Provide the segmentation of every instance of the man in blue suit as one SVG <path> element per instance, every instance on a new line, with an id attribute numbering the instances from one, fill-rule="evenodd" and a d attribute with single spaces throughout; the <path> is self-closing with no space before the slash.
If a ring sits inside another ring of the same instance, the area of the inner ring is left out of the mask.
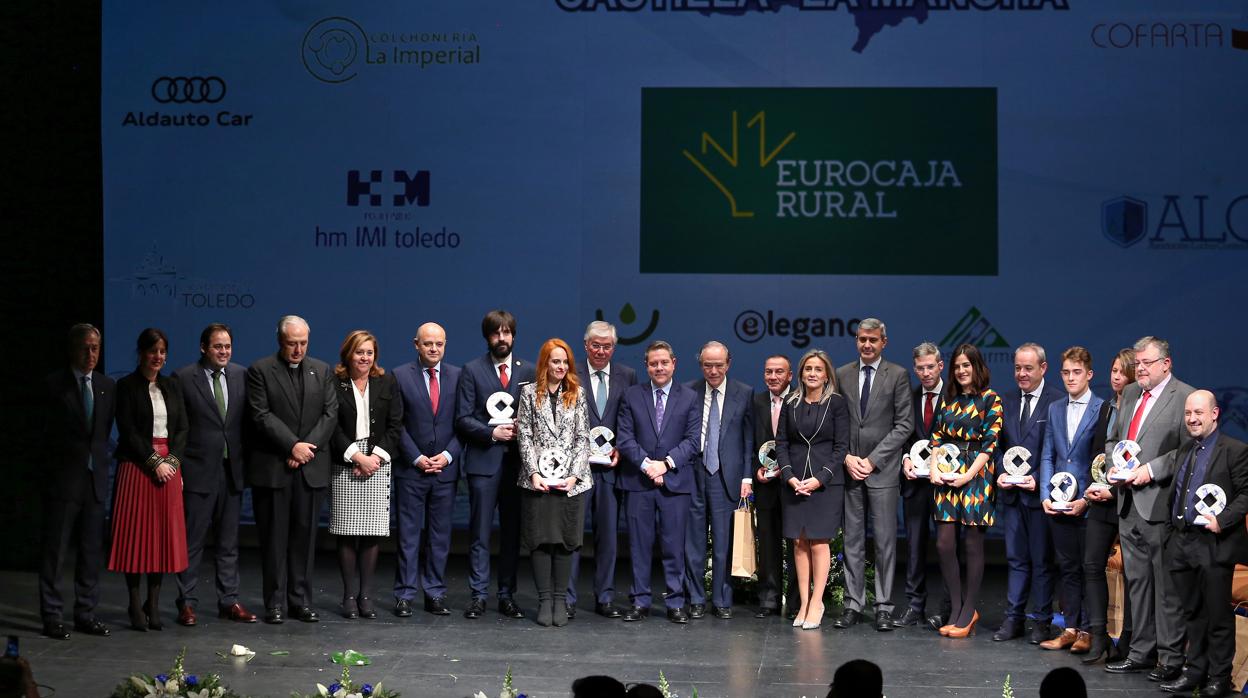
<path id="1" fill-rule="evenodd" d="M 461 369 L 443 362 L 446 344 L 445 330 L 438 324 L 430 322 L 421 325 L 413 342 L 420 358 L 393 369 L 404 405 L 404 428 L 401 441 L 401 457 L 395 460 L 393 472 L 395 505 L 398 524 L 394 614 L 400 617 L 412 616 L 411 605 L 419 588 L 423 590 L 425 611 L 437 615 L 448 615 L 444 577 L 451 539 L 451 520 L 462 448 L 454 430 L 455 400 Z"/>
<path id="2" fill-rule="evenodd" d="M 1044 377 L 1047 367 L 1044 349 L 1036 343 L 1025 343 L 1016 349 L 1014 371 L 1017 388 L 1000 390 L 1004 414 L 1004 428 L 997 452 L 999 460 L 1010 447 L 1023 446 L 1030 452 L 1032 471 L 1020 486 L 1005 482 L 1007 475 L 998 464 L 997 515 L 1004 521 L 1008 572 L 1008 592 L 1006 618 L 993 636 L 993 641 L 1005 641 L 1023 636 L 1026 616 L 1034 621 L 1028 641 L 1036 645 L 1050 638 L 1054 573 L 1051 538 L 1038 491 L 1048 483 L 1038 483 L 1035 476 L 1046 434 L 1049 405 L 1062 397 L 1062 391 L 1046 383 Z M 1032 613 L 1025 614 L 1030 596 Z"/>
<path id="3" fill-rule="evenodd" d="M 752 388 L 741 382 L 726 379 L 732 357 L 726 346 L 718 341 L 709 341 L 701 348 L 698 359 L 704 378 L 687 384 L 699 398 L 701 456 L 693 468 L 694 482 L 685 547 L 685 589 L 690 606 L 689 617 L 696 619 L 704 617 L 706 598 L 704 580 L 706 566 L 708 520 L 710 528 L 712 564 L 712 610 L 716 618 L 731 619 L 732 593 L 729 565 L 731 554 L 733 512 L 741 499 L 748 497 L 752 486 L 752 464 L 756 456 L 753 435 Z"/>
<path id="4" fill-rule="evenodd" d="M 1094 456 L 1095 426 L 1104 401 L 1091 392 L 1089 384 L 1093 375 L 1091 355 L 1084 347 L 1074 346 L 1063 352 L 1061 374 L 1068 397 L 1053 402 L 1048 409 L 1048 427 L 1042 453 L 1039 484 L 1042 492 L 1042 505 L 1048 518 L 1060 575 L 1061 598 L 1066 627 L 1060 636 L 1039 644 L 1043 649 L 1056 650 L 1071 648 L 1073 652 L 1084 653 L 1093 646 L 1083 602 L 1084 577 L 1083 573 L 1087 502 L 1082 496 L 1072 500 L 1071 508 L 1064 510 L 1054 509 L 1050 481 L 1056 472 L 1067 472 L 1075 477 L 1077 484 L 1073 494 L 1082 495 L 1091 484 L 1091 461 Z"/>
<path id="5" fill-rule="evenodd" d="M 624 491 L 633 571 L 632 606 L 622 619 L 626 621 L 639 621 L 648 616 L 651 604 L 651 563 L 656 534 L 659 539 L 667 594 L 665 599 L 668 619 L 676 623 L 688 623 L 683 587 L 684 549 L 690 502 L 695 477 L 692 471 L 697 465 L 701 420 L 700 402 L 695 391 L 672 381 L 677 361 L 671 345 L 663 341 L 654 341 L 646 348 L 645 360 L 650 382 L 629 387 L 620 404 L 618 447 L 621 456 L 616 485 Z M 656 532 L 656 514 L 659 528 Z"/>
<path id="6" fill-rule="evenodd" d="M 619 618 L 622 614 L 613 603 L 615 568 L 617 553 L 618 519 L 622 493 L 616 486 L 616 470 L 619 463 L 619 452 L 617 447 L 611 454 L 611 463 L 604 465 L 590 464 L 595 484 L 589 493 L 588 514 L 592 522 L 595 554 L 594 595 L 596 613 L 608 618 Z M 635 371 L 630 367 L 611 361 L 617 342 L 616 327 L 604 321 L 594 321 L 588 325 L 584 338 L 587 360 L 586 387 L 590 428 L 605 426 L 617 434 L 616 441 L 618 446 L 618 414 L 622 394 L 637 382 Z M 571 576 L 567 596 L 568 617 L 573 617 L 577 598 L 576 585 L 579 574 L 580 550 L 572 554 Z"/>
<path id="7" fill-rule="evenodd" d="M 520 459 L 516 444 L 515 407 L 511 407 L 513 420 L 507 424 L 491 425 L 487 404 L 491 396 L 501 391 L 510 394 L 515 405 L 522 386 L 535 380 L 533 362 L 516 359 L 512 354 L 516 325 L 515 316 L 504 310 L 492 310 L 482 319 L 482 334 L 487 343 L 488 353 L 465 364 L 459 379 L 455 407 L 455 429 L 464 444 L 463 457 L 470 502 L 470 586 L 472 599 L 464 612 L 465 618 L 476 619 L 484 613 L 488 592 L 490 565 L 490 540 L 495 509 L 499 511 L 500 535 L 498 581 L 499 612 L 506 617 L 523 618 L 523 612 L 514 600 L 520 543 L 519 490 L 517 483 Z"/>

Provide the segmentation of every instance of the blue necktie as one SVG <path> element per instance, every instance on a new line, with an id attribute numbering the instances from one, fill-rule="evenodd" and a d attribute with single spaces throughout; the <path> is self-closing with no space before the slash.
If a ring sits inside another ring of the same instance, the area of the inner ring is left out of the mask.
<path id="1" fill-rule="evenodd" d="M 718 445 L 720 426 L 720 417 L 718 407 L 718 390 L 712 390 L 712 394 L 707 423 L 707 428 L 704 449 L 704 459 L 707 470 L 712 475 L 718 472 L 720 468 L 720 460 L 718 450 Z"/>
<path id="2" fill-rule="evenodd" d="M 93 422 L 94 398 L 91 384 L 88 377 L 84 375 L 81 379 L 81 395 L 83 403 L 86 420 L 86 425 L 88 433 L 92 432 Z M 89 471 L 93 470 L 93 456 L 89 454 L 87 466 Z"/>
<path id="3" fill-rule="evenodd" d="M 865 417 L 871 388 L 871 379 L 873 367 L 869 366 L 863 366 L 864 376 L 860 398 L 860 415 Z"/>
<path id="4" fill-rule="evenodd" d="M 594 373 L 597 379 L 597 386 L 595 399 L 597 411 L 600 418 L 604 417 L 607 399 L 609 390 L 607 385 L 604 371 L 599 370 Z"/>
<path id="5" fill-rule="evenodd" d="M 657 428 L 661 432 L 664 414 L 663 392 L 662 389 L 655 389 L 655 401 L 656 423 Z"/>

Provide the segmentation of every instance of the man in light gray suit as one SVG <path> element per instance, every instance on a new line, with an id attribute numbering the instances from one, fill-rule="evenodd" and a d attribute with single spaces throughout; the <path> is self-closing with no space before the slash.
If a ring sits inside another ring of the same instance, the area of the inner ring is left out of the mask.
<path id="1" fill-rule="evenodd" d="M 857 624 L 866 605 L 865 575 L 866 561 L 866 519 L 869 512 L 875 547 L 875 629 L 882 632 L 893 630 L 891 597 L 895 569 L 897 516 L 902 448 L 914 429 L 911 391 L 907 371 L 902 366 L 883 360 L 882 351 L 887 344 L 886 325 L 878 319 L 868 317 L 859 323 L 855 339 L 860 359 L 836 369 L 837 382 L 848 403 L 850 419 L 850 447 L 845 459 L 847 477 L 844 498 L 844 544 L 847 586 L 844 612 L 833 624 L 841 629 Z"/>
<path id="2" fill-rule="evenodd" d="M 1138 464 L 1114 490 L 1121 499 L 1119 532 L 1127 581 L 1127 593 L 1135 632 L 1127 659 L 1105 666 L 1110 673 L 1132 673 L 1148 670 L 1153 681 L 1173 681 L 1182 674 L 1185 644 L 1180 597 L 1171 580 L 1163 555 L 1170 533 L 1167 525 L 1169 492 L 1176 467 L 1175 453 L 1191 438 L 1184 426 L 1184 403 L 1194 389 L 1171 374 L 1170 346 L 1164 339 L 1146 336 L 1135 343 L 1136 383 L 1124 388 L 1120 410 L 1105 445 L 1108 460 L 1117 442 L 1128 439 L 1139 443 Z M 1118 471 L 1111 469 L 1111 482 Z"/>

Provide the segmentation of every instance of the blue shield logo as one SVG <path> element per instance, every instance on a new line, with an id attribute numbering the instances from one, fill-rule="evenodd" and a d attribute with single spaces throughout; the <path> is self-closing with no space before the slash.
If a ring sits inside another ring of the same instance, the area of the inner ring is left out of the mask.
<path id="1" fill-rule="evenodd" d="M 1126 196 L 1105 201 L 1102 205 L 1102 231 L 1106 238 L 1124 248 L 1128 247 L 1142 240 L 1146 236 L 1148 207 L 1146 202 Z"/>

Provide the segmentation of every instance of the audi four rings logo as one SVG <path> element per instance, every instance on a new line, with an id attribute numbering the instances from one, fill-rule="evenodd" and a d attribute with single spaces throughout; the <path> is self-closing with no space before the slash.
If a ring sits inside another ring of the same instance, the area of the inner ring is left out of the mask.
<path id="1" fill-rule="evenodd" d="M 151 88 L 152 97 L 159 103 L 216 103 L 221 101 L 226 93 L 226 85 L 223 79 L 214 76 L 206 77 L 173 77 L 163 76 L 154 81 Z"/>

